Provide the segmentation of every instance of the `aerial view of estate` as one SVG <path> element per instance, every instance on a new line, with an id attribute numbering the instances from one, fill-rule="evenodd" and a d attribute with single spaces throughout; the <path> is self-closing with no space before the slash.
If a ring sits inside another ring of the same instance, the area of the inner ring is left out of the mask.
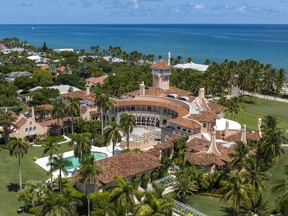
<path id="1" fill-rule="evenodd" d="M 288 10 L 286 0 L 271 3 L 254 0 L 248 3 L 241 0 L 236 2 L 226 1 L 219 3 L 202 0 L 196 2 L 163 0 L 86 1 L 74 0 L 45 2 L 29 0 L 21 2 L 13 0 L 3 3 L 0 19 L 0 216 L 29 215 L 46 216 L 173 216 L 288 216 L 288 90 L 287 74 L 288 68 Z"/>

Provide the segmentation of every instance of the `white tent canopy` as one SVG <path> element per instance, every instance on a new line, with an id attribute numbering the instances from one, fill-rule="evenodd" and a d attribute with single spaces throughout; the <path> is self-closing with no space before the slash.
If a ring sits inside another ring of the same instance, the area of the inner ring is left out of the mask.
<path id="1" fill-rule="evenodd" d="M 190 63 L 182 64 L 178 64 L 174 66 L 174 68 L 183 69 L 193 69 L 201 72 L 205 72 L 209 66 L 207 65 L 201 64 L 197 64 L 192 62 Z"/>

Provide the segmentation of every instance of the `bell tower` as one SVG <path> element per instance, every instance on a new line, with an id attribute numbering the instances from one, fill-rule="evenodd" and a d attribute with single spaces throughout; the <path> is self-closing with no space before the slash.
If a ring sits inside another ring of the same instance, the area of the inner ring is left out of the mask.
<path id="1" fill-rule="evenodd" d="M 160 88 L 164 90 L 170 89 L 169 88 L 169 84 L 171 73 L 171 69 L 174 67 L 170 65 L 170 53 L 168 53 L 168 65 L 163 59 L 159 60 L 156 64 L 154 64 L 150 67 L 152 71 L 153 79 L 153 87 L 156 88 Z"/>

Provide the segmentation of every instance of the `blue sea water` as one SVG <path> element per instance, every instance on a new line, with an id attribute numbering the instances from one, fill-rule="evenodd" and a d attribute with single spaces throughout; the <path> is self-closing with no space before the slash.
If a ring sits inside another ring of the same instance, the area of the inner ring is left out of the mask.
<path id="1" fill-rule="evenodd" d="M 229 24 L 225 25 L 221 24 L 217 25 L 213 24 L 169 24 L 165 25 L 161 24 L 123 25 L 117 25 L 0 25 L 0 38 L 15 36 L 36 46 L 42 47 L 44 40 L 49 48 L 65 48 L 84 49 L 89 50 L 92 45 L 100 45 L 101 49 L 107 49 L 110 45 L 115 46 L 119 46 L 124 50 L 128 52 L 136 50 L 145 54 L 154 54 L 156 60 L 160 54 L 164 59 L 170 51 L 173 57 L 182 56 L 185 58 L 190 57 L 197 63 L 202 63 L 207 59 L 220 63 L 225 59 L 234 60 L 255 59 L 265 64 L 272 64 L 276 69 L 281 67 L 288 71 L 288 25 L 235 25 Z"/>

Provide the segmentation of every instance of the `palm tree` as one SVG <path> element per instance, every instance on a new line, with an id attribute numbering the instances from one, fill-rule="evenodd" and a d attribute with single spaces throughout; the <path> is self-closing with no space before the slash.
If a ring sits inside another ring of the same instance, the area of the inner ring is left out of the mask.
<path id="1" fill-rule="evenodd" d="M 7 144 L 9 140 L 9 135 L 11 132 L 14 125 L 15 124 L 13 124 L 16 119 L 17 118 L 14 118 L 10 112 L 4 111 L 6 112 L 1 112 L 0 115 L 0 125 L 3 129 L 3 135 L 5 142 L 5 144 Z"/>
<path id="2" fill-rule="evenodd" d="M 143 201 L 141 201 L 138 205 L 137 204 L 133 210 L 134 215 L 139 216 L 148 216 L 153 215 L 164 216 L 168 216 L 172 215 L 173 202 L 173 198 L 171 196 L 167 196 L 167 195 L 163 196 L 164 188 L 165 187 L 155 184 L 153 184 L 153 190 L 151 191 L 146 191 L 144 196 L 145 196 Z"/>
<path id="3" fill-rule="evenodd" d="M 117 207 L 122 207 L 127 206 L 127 210 L 126 214 L 128 214 L 134 206 L 135 204 L 135 200 L 134 198 L 135 192 L 131 183 L 126 181 L 120 177 L 116 176 L 114 179 L 117 185 L 111 192 L 109 196 L 110 202 L 115 203 L 113 204 Z"/>
<path id="4" fill-rule="evenodd" d="M 251 158 L 246 159 L 246 162 L 244 166 L 245 171 L 244 173 L 244 177 L 247 181 L 247 183 L 252 185 L 255 191 L 260 194 L 262 191 L 262 187 L 265 191 L 266 189 L 264 184 L 263 184 L 264 182 L 269 180 L 269 174 L 266 172 L 265 172 L 262 170 L 260 165 L 254 157 L 249 157 Z"/>
<path id="5" fill-rule="evenodd" d="M 72 140 L 71 139 L 71 144 L 76 144 L 74 148 L 74 153 L 75 157 L 81 158 L 84 155 L 90 155 L 91 151 L 91 134 L 89 133 L 82 133 L 78 134 L 74 134 L 71 136 Z"/>
<path id="6" fill-rule="evenodd" d="M 83 205 L 81 201 L 72 197 L 72 196 L 68 190 L 64 190 L 64 191 L 60 193 L 54 192 L 50 190 L 46 190 L 43 195 L 41 200 L 43 204 L 41 205 L 40 209 L 36 212 L 36 216 L 45 216 L 52 215 L 50 216 L 59 215 L 68 216 L 77 215 L 77 206 Z"/>
<path id="7" fill-rule="evenodd" d="M 243 112 L 243 106 L 240 102 L 237 97 L 233 97 L 232 99 L 228 100 L 226 100 L 226 102 L 224 106 L 226 106 L 228 108 L 226 112 L 228 115 L 230 112 L 231 116 L 231 117 L 234 121 L 236 116 L 239 112 Z"/>
<path id="8" fill-rule="evenodd" d="M 249 215 L 270 215 L 270 211 L 268 206 L 268 202 L 264 202 L 263 197 L 262 199 L 262 194 L 255 191 L 252 191 L 252 193 L 250 193 L 250 205 L 246 205 L 248 204 L 246 202 L 242 202 L 240 206 L 239 216 L 240 215 L 246 216 Z"/>
<path id="9" fill-rule="evenodd" d="M 266 116 L 263 120 L 263 123 L 261 127 L 263 132 L 263 135 L 261 139 L 262 143 L 261 145 L 263 153 L 264 153 L 267 159 L 271 159 L 275 157 L 280 156 L 284 154 L 284 150 L 281 145 L 282 144 L 286 141 L 286 137 L 284 136 L 282 130 L 278 127 L 279 123 L 278 119 L 274 116 L 268 115 L 270 116 Z"/>
<path id="10" fill-rule="evenodd" d="M 222 200 L 232 203 L 233 213 L 233 215 L 238 213 L 239 211 L 240 204 L 242 201 L 247 203 L 248 206 L 251 206 L 251 202 L 249 198 L 249 190 L 252 188 L 248 185 L 250 184 L 245 184 L 243 183 L 243 179 L 240 175 L 239 173 L 232 173 L 228 181 L 221 181 L 222 187 L 221 189 L 223 193 Z"/>
<path id="11" fill-rule="evenodd" d="M 197 183 L 195 180 L 191 180 L 188 176 L 182 175 L 178 177 L 174 186 L 174 190 L 176 198 L 182 202 L 186 202 L 189 197 L 193 196 L 195 192 L 197 192 L 199 188 Z"/>
<path id="12" fill-rule="evenodd" d="M 127 113 L 120 115 L 120 126 L 124 131 L 126 135 L 127 148 L 129 151 L 129 149 L 130 144 L 129 146 L 130 133 L 134 132 L 133 131 L 133 127 L 136 126 L 136 120 L 135 116 L 127 114 Z"/>
<path id="13" fill-rule="evenodd" d="M 53 155 L 58 154 L 58 149 L 60 146 L 56 143 L 54 141 L 52 137 L 51 138 L 47 138 L 48 142 L 45 143 L 41 146 L 45 148 L 44 149 L 42 155 L 43 157 L 46 154 L 50 155 L 49 156 L 50 172 L 50 179 L 51 187 L 52 189 L 53 176 L 52 171 L 53 161 L 52 159 Z"/>
<path id="14" fill-rule="evenodd" d="M 23 158 L 24 154 L 26 154 L 28 151 L 28 144 L 21 139 L 15 138 L 16 139 L 11 139 L 9 142 L 8 147 L 10 151 L 10 155 L 12 156 L 13 155 L 17 157 L 18 157 L 18 166 L 19 180 L 19 185 L 21 190 L 22 188 L 22 183 L 21 166 L 21 158 Z"/>
<path id="15" fill-rule="evenodd" d="M 100 109 L 101 128 L 101 133 L 103 137 L 104 134 L 104 125 L 103 112 L 104 106 L 107 102 L 109 99 L 108 95 L 107 94 L 103 92 L 101 88 L 96 88 L 95 90 L 95 94 L 96 100 L 95 98 L 95 103 L 98 108 L 99 109 Z"/>
<path id="16" fill-rule="evenodd" d="M 63 118 L 64 116 L 64 105 L 61 101 L 57 101 L 57 102 L 53 104 L 53 108 L 52 113 L 53 118 L 57 118 L 58 130 L 58 135 L 59 137 L 61 133 L 60 130 L 60 118 Z"/>
<path id="17" fill-rule="evenodd" d="M 84 184 L 88 184 L 88 197 L 87 201 L 88 211 L 88 216 L 90 216 L 90 188 L 91 184 L 96 184 L 97 178 L 98 175 L 102 173 L 102 169 L 96 165 L 94 163 L 94 155 L 91 155 L 87 156 L 85 155 L 81 157 L 81 163 L 82 165 L 80 169 L 79 174 L 81 177 L 84 183 Z"/>
<path id="18" fill-rule="evenodd" d="M 78 102 L 78 99 L 76 98 L 68 98 L 68 102 L 69 101 L 67 105 L 66 104 L 66 109 L 69 114 L 70 116 L 71 114 L 71 131 L 73 135 L 74 129 L 74 117 L 77 116 L 80 110 Z"/>
<path id="19" fill-rule="evenodd" d="M 288 197 L 288 165 L 285 165 L 285 169 L 284 173 L 286 177 L 287 178 L 277 179 L 274 183 L 275 185 L 273 186 L 271 190 L 273 194 L 281 195 L 278 198 L 278 204 L 280 212 L 284 215 L 288 215 L 288 209 L 287 205 Z"/>
<path id="20" fill-rule="evenodd" d="M 232 168 L 236 168 L 236 169 L 240 170 L 242 169 L 246 158 L 248 157 L 249 153 L 249 147 L 242 142 L 236 142 L 236 144 L 232 147 L 234 151 L 234 152 L 228 155 L 232 158 L 234 158 L 231 164 Z"/>
<path id="21" fill-rule="evenodd" d="M 111 122 L 110 125 L 109 125 L 105 128 L 104 135 L 105 138 L 107 142 L 108 143 L 112 141 L 113 146 L 113 150 L 112 151 L 113 155 L 115 155 L 115 147 L 117 143 L 121 141 L 121 136 L 119 132 L 119 125 L 117 123 L 113 122 Z"/>
<path id="22" fill-rule="evenodd" d="M 46 115 L 50 112 L 48 110 L 40 106 L 38 106 L 35 108 L 35 112 L 38 114 L 40 121 L 44 121 L 42 120 L 46 117 L 44 116 Z"/>
<path id="23" fill-rule="evenodd" d="M 63 154 L 59 154 L 59 155 L 53 157 L 53 162 L 52 171 L 60 170 L 59 171 L 59 190 L 62 191 L 62 171 L 66 176 L 68 172 L 64 169 L 68 166 L 71 166 L 72 164 L 72 162 L 67 160 L 64 157 L 63 159 Z"/>

